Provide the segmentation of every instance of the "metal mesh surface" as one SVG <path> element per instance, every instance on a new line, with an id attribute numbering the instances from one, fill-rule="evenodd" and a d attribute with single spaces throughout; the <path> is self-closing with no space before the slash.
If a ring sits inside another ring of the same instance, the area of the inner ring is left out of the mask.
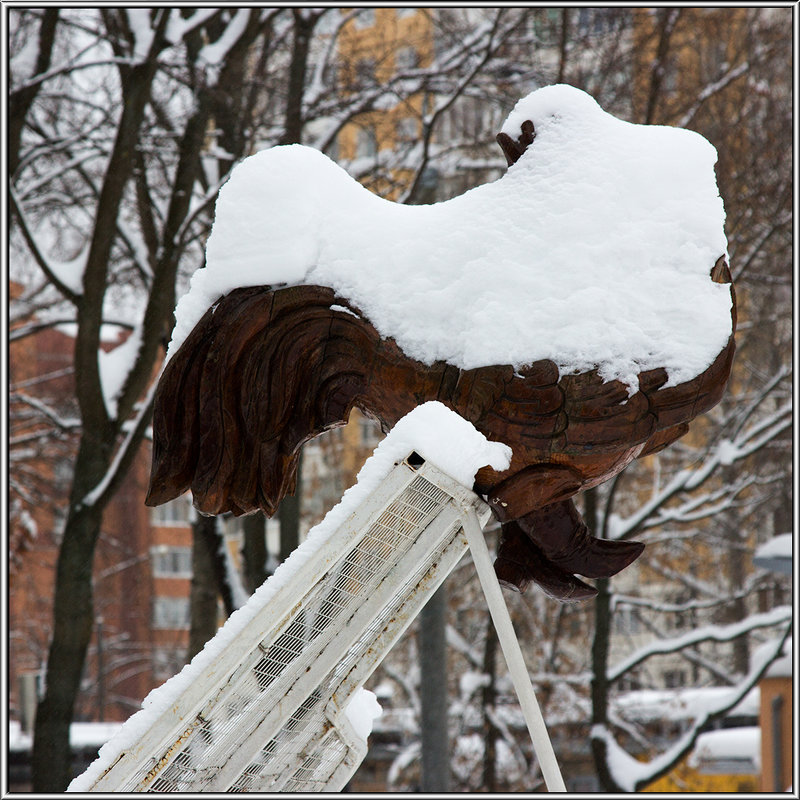
<path id="1" fill-rule="evenodd" d="M 165 750 L 136 769 L 115 791 L 185 792 L 190 791 L 330 791 L 331 776 L 345 768 L 352 772 L 365 754 L 364 743 L 348 740 L 348 726 L 336 726 L 339 712 L 386 653 L 374 644 L 394 626 L 408 624 L 397 617 L 410 593 L 422 592 L 427 600 L 426 575 L 448 547 L 457 546 L 459 556 L 467 545 L 454 541 L 460 529 L 456 514 L 437 527 L 431 524 L 449 502 L 452 496 L 420 474 L 393 500 L 338 562 L 309 587 L 293 612 L 244 656 L 229 678 Z M 412 549 L 423 531 L 435 538 L 426 544 L 424 560 L 393 569 Z"/>

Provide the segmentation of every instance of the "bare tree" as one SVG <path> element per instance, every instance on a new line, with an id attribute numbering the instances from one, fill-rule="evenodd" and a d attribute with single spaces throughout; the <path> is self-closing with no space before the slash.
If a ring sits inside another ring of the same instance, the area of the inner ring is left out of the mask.
<path id="1" fill-rule="evenodd" d="M 14 141 L 16 165 L 9 194 L 17 242 L 25 245 L 18 258 L 34 262 L 41 275 L 22 298 L 23 302 L 46 292 L 58 295 L 47 310 L 51 318 L 75 322 L 74 384 L 80 422 L 72 483 L 57 566 L 53 632 L 49 652 L 45 693 L 37 712 L 33 760 L 34 786 L 37 791 L 63 791 L 70 777 L 69 728 L 92 627 L 92 563 L 104 509 L 132 461 L 147 425 L 151 399 L 148 388 L 170 330 L 179 264 L 191 254 L 197 234 L 198 208 L 208 208 L 202 159 L 209 124 L 221 93 L 254 40 L 263 33 L 271 12 L 266 10 L 110 9 L 61 11 L 56 21 L 50 11 L 40 12 L 39 54 L 31 68 L 20 55 L 11 62 L 11 104 L 19 134 Z M 102 325 L 119 313 L 130 335 L 116 353 L 113 371 L 99 354 Z M 12 30 L 35 29 L 35 12 L 11 12 Z"/>
<path id="2" fill-rule="evenodd" d="M 372 42 L 369 54 L 347 44 L 354 18 L 369 9 L 233 8 L 10 9 L 9 149 L 12 268 L 23 291 L 11 304 L 12 339 L 21 344 L 61 323 L 76 324 L 73 400 L 62 405 L 43 400 L 33 383 L 15 383 L 11 397 L 14 424 L 12 492 L 20 543 L 25 542 L 24 505 L 52 495 L 36 466 L 38 459 L 75 460 L 60 552 L 45 696 L 38 710 L 34 752 L 35 790 L 62 791 L 69 778 L 68 732 L 93 623 L 91 573 L 103 510 L 123 479 L 149 423 L 150 385 L 169 338 L 176 296 L 203 261 L 202 248 L 218 188 L 236 161 L 256 148 L 301 141 L 335 155 L 348 130 L 371 127 L 387 109 L 400 109 L 417 127 L 366 158 L 339 157 L 345 167 L 374 190 L 405 203 L 441 199 L 504 168 L 493 134 L 515 100 L 540 84 L 563 80 L 590 91 L 605 108 L 634 120 L 691 126 L 708 137 L 720 152 L 718 178 L 726 206 L 731 265 L 740 295 L 739 358 L 729 397 L 698 438 L 647 470 L 620 479 L 598 496 L 597 525 L 611 536 L 647 535 L 653 544 L 652 568 L 677 579 L 675 565 L 711 536 L 719 552 L 729 552 L 731 533 L 760 526 L 778 532 L 790 521 L 788 366 L 791 216 L 791 82 L 784 82 L 788 24 L 782 9 L 742 9 L 694 19 L 695 10 L 645 10 L 647 25 L 630 9 L 434 9 L 420 39 L 418 62 L 396 63 L 397 41 Z M 608 785 L 622 785 L 611 769 L 613 688 L 642 661 L 611 665 L 607 655 L 614 636 L 613 611 L 650 603 L 650 624 L 698 667 L 711 674 L 702 641 L 674 636 L 657 619 L 679 607 L 701 619 L 714 588 L 695 583 L 682 603 L 662 604 L 603 586 L 595 609 L 597 764 Z M 485 747 L 479 763 L 489 781 L 500 757 L 516 765 L 512 785 L 530 788 L 537 779 L 535 760 L 497 709 L 506 689 L 502 668 L 494 675 L 484 613 L 471 631 L 484 648 L 467 647 L 450 624 L 447 641 L 476 673 L 490 676 L 479 693 L 451 684 L 453 696 L 465 699 L 449 714 L 455 737 L 472 736 L 469 708 L 478 703 Z M 588 612 L 556 609 L 539 597 L 525 597 L 514 612 L 534 651 L 538 684 L 579 697 L 592 666 L 571 648 L 566 629 Z M 752 601 L 725 587 L 734 614 L 716 620 L 714 632 L 737 637 L 780 622 L 779 616 L 753 617 Z M 409 662 L 387 669 L 418 709 L 419 689 Z M 107 356 L 100 355 L 102 327 L 114 324 L 125 341 Z M 472 767 L 451 778 L 457 786 L 480 786 Z M 680 59 L 687 50 L 701 54 L 703 70 Z M 743 575 L 751 599 L 765 581 Z M 742 688 L 757 673 L 739 670 Z M 536 624 L 553 635 L 532 639 Z M 452 605 L 466 602 L 462 591 L 452 593 Z M 735 543 L 740 554 L 752 545 L 743 538 Z M 742 574 L 729 573 L 727 584 L 741 582 Z"/>
<path id="3" fill-rule="evenodd" d="M 592 607 L 556 607 L 536 595 L 510 600 L 546 716 L 584 707 L 599 779 L 606 791 L 638 790 L 670 771 L 690 749 L 703 726 L 724 715 L 754 686 L 770 659 L 751 664 L 751 643 L 777 637 L 767 653 L 774 658 L 790 628 L 791 610 L 780 602 L 785 595 L 779 578 L 754 571 L 749 559 L 755 545 L 769 535 L 790 529 L 791 334 L 788 286 L 791 257 L 790 151 L 783 145 L 791 134 L 788 19 L 778 10 L 568 10 L 550 15 L 531 13 L 529 28 L 522 26 L 507 46 L 519 55 L 525 42 L 536 44 L 518 63 L 546 83 L 559 78 L 589 90 L 603 106 L 635 121 L 688 126 L 704 134 L 719 150 L 718 180 L 727 211 L 726 230 L 740 308 L 735 371 L 726 397 L 689 438 L 643 464 L 630 467 L 607 486 L 586 494 L 585 517 L 600 536 L 643 539 L 649 544 L 641 567 L 632 567 L 613 581 L 598 581 L 599 594 Z M 698 686 L 727 686 L 731 691 L 699 713 L 688 732 L 659 753 L 651 749 L 647 734 L 621 719 L 616 703 L 627 685 L 658 686 L 659 663 L 683 664 Z M 476 626 L 465 636 L 451 631 L 450 641 L 483 690 L 451 710 L 451 735 L 457 744 L 455 785 L 483 788 L 479 764 L 487 781 L 498 781 L 486 759 L 496 759 L 500 738 L 513 752 L 515 733 L 484 723 L 483 745 L 477 747 L 475 719 L 487 719 L 504 671 L 494 677 L 475 644 L 485 638 Z M 391 774 L 397 787 L 410 785 L 403 775 L 413 775 L 415 742 L 399 755 Z M 453 596 L 461 626 L 474 599 L 463 590 Z M 631 617 L 647 632 L 628 643 L 624 622 Z M 656 594 L 631 590 L 640 569 L 649 571 L 640 584 L 658 586 Z M 507 788 L 530 789 L 534 779 L 522 769 L 520 781 Z M 701 576 L 703 564 L 715 564 L 714 574 Z M 507 88 L 512 96 L 521 90 L 513 78 Z M 777 598 L 776 608 L 764 609 L 769 597 Z M 580 643 L 592 637 L 591 653 Z M 459 740 L 474 742 L 457 750 Z"/>
<path id="4" fill-rule="evenodd" d="M 751 665 L 749 641 L 762 630 L 779 633 L 773 657 L 790 629 L 790 614 L 784 605 L 760 614 L 761 598 L 778 579 L 754 571 L 748 559 L 757 543 L 787 525 L 791 417 L 789 341 L 785 322 L 790 308 L 784 275 L 790 256 L 788 185 L 791 168 L 777 143 L 789 137 L 790 114 L 785 95 L 790 81 L 782 63 L 790 48 L 780 13 L 758 10 L 661 9 L 638 22 L 637 47 L 654 56 L 641 76 L 642 94 L 633 101 L 644 122 L 688 126 L 704 134 L 718 149 L 717 179 L 726 205 L 729 254 L 739 299 L 738 353 L 728 394 L 695 434 L 654 459 L 654 465 L 618 476 L 605 493 L 595 517 L 597 528 L 613 538 L 641 537 L 650 542 L 648 564 L 668 598 L 615 588 L 621 581 L 600 581 L 596 603 L 592 671 L 592 744 L 600 783 L 609 791 L 638 790 L 670 771 L 691 748 L 702 726 L 727 712 L 757 681 L 769 662 Z M 645 753 L 652 760 L 634 764 L 613 734 L 612 700 L 621 682 L 639 682 L 648 662 L 670 653 L 682 660 L 699 685 L 735 684 L 727 697 L 697 716 L 691 729 L 665 751 Z M 611 655 L 615 613 L 633 613 L 655 638 L 613 665 Z M 643 479 L 655 483 L 649 497 L 642 497 Z M 713 572 L 703 571 L 703 564 L 714 564 Z M 695 630 L 682 630 L 687 619 Z"/>

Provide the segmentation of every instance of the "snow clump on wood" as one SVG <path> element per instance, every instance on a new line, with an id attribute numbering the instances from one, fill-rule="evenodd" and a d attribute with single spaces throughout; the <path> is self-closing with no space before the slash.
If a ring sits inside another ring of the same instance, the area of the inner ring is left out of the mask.
<path id="1" fill-rule="evenodd" d="M 214 226 L 207 245 L 207 266 L 194 274 L 189 292 L 179 301 L 170 357 L 208 308 L 229 291 L 244 286 L 327 285 L 358 308 L 384 337 L 392 337 L 407 355 L 428 365 L 441 359 L 463 370 L 503 363 L 519 368 L 540 359 L 552 359 L 563 375 L 597 369 L 604 380 L 619 379 L 635 392 L 638 372 L 664 366 L 671 386 L 692 379 L 712 363 L 731 335 L 731 296 L 729 286 L 712 282 L 708 273 L 727 249 L 723 208 L 714 173 L 716 150 L 703 136 L 685 129 L 628 123 L 605 112 L 588 94 L 564 84 L 540 88 L 518 102 L 501 129 L 515 140 L 525 119 L 534 122 L 534 141 L 501 178 L 446 201 L 425 206 L 407 206 L 385 200 L 369 192 L 320 151 L 299 145 L 277 146 L 256 154 L 239 163 L 218 196 Z"/>

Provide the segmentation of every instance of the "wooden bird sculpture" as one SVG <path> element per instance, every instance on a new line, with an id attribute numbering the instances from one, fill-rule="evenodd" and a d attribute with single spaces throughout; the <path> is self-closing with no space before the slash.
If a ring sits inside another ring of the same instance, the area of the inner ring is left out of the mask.
<path id="1" fill-rule="evenodd" d="M 304 443 L 322 432 L 345 423 L 354 407 L 379 422 L 385 432 L 419 404 L 436 399 L 464 417 L 489 439 L 510 445 L 513 455 L 509 468 L 500 473 L 487 466 L 477 472 L 473 489 L 486 499 L 503 528 L 494 569 L 503 584 L 524 591 L 532 581 L 553 598 L 575 601 L 593 596 L 597 591 L 578 577 L 607 578 L 633 562 L 644 549 L 641 543 L 597 538 L 589 531 L 573 501 L 573 496 L 616 475 L 635 459 L 657 452 L 687 432 L 691 419 L 715 406 L 724 392 L 734 355 L 735 305 L 731 277 L 724 254 L 707 266 L 708 281 L 730 285 L 731 334 L 709 365 L 687 380 L 672 382 L 667 369 L 657 366 L 638 371 L 635 392 L 628 383 L 602 375 L 598 367 L 567 374 L 552 358 L 539 358 L 523 366 L 501 363 L 465 368 L 442 358 L 426 363 L 406 353 L 395 338 L 379 331 L 360 303 L 328 286 L 313 283 L 250 285 L 231 289 L 209 307 L 170 356 L 160 378 L 154 405 L 152 470 L 146 504 L 159 505 L 190 489 L 196 509 L 207 514 L 245 514 L 259 509 L 271 516 L 284 496 L 294 492 L 299 451 Z M 516 139 L 506 131 L 497 137 L 511 169 L 523 155 L 535 156 L 538 139 L 533 120 L 523 119 Z"/>

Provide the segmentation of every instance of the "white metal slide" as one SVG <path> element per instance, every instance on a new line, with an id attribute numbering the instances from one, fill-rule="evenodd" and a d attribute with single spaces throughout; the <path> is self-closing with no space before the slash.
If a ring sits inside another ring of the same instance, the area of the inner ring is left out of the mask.
<path id="1" fill-rule="evenodd" d="M 69 791 L 120 792 L 294 792 L 341 791 L 364 757 L 368 748 L 357 710 L 365 698 L 361 687 L 469 547 L 482 563 L 478 571 L 549 790 L 565 791 L 480 529 L 491 513 L 487 505 L 471 491 L 413 452 L 387 474 L 381 483 L 328 536 L 300 547 L 227 623 L 184 670 L 165 684 L 101 751 L 97 760 L 69 786 Z"/>

